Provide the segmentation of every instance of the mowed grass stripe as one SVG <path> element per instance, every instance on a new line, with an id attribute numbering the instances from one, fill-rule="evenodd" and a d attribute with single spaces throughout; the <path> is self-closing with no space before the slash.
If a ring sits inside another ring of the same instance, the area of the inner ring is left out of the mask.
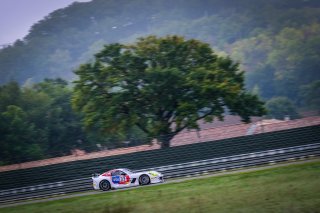
<path id="1" fill-rule="evenodd" d="M 29 213 L 73 212 L 81 212 L 86 213 L 93 212 L 97 213 L 122 212 L 172 212 L 176 213 L 183 212 L 259 212 L 320 212 L 320 162 L 315 162 L 288 166 L 258 171 L 241 173 L 222 176 L 199 179 L 187 180 L 183 182 L 158 185 L 152 187 L 138 188 L 131 190 L 120 191 L 113 193 L 103 193 L 99 194 L 40 203 L 30 204 L 13 207 L 1 208 L 0 212 L 7 213 L 16 212 Z"/>

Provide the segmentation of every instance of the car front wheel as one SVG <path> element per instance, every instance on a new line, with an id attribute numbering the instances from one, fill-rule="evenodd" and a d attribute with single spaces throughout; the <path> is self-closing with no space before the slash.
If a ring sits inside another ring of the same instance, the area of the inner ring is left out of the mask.
<path id="1" fill-rule="evenodd" d="M 141 185 L 146 185 L 150 184 L 150 177 L 147 175 L 141 175 L 139 179 L 140 186 Z"/>
<path id="2" fill-rule="evenodd" d="M 111 185 L 110 185 L 109 181 L 105 180 L 102 180 L 99 185 L 100 189 L 104 191 L 107 191 L 111 189 Z"/>

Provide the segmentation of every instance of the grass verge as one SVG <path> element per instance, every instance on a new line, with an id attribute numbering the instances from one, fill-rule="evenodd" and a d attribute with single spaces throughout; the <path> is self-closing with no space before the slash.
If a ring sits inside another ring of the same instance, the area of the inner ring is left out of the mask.
<path id="1" fill-rule="evenodd" d="M 183 182 L 158 185 L 130 190 L 71 198 L 61 200 L 38 203 L 5 208 L 0 209 L 0 213 L 28 213 L 75 212 L 86 213 L 93 212 L 97 213 L 144 212 L 172 212 L 176 213 L 189 212 L 250 212 L 286 212 L 290 213 L 301 212 L 307 212 L 320 213 L 320 162 L 314 162 L 298 165 L 293 165 L 265 170 L 199 179 L 189 180 Z"/>

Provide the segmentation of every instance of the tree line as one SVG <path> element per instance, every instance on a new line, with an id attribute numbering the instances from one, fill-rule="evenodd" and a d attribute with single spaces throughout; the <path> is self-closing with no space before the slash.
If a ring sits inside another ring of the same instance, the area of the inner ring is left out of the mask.
<path id="1" fill-rule="evenodd" d="M 208 44 L 194 39 L 187 40 L 182 37 L 176 36 L 160 37 L 151 36 L 138 39 L 136 43 L 128 45 L 116 43 L 105 46 L 103 50 L 95 55 L 95 61 L 81 65 L 75 72 L 79 78 L 74 82 L 74 86 L 70 87 L 66 81 L 61 79 L 46 79 L 42 82 L 21 87 L 17 82 L 10 82 L 0 87 L 0 163 L 4 164 L 20 162 L 70 154 L 70 150 L 78 148 L 92 151 L 100 148 L 97 144 L 110 148 L 121 147 L 128 145 L 136 145 L 146 143 L 150 143 L 152 139 L 157 139 L 163 149 L 170 147 L 170 140 L 177 134 L 185 129 L 199 129 L 198 120 L 204 120 L 211 123 L 216 118 L 222 120 L 225 114 L 239 115 L 244 122 L 249 122 L 251 116 L 262 116 L 266 112 L 262 102 L 257 95 L 248 93 L 245 88 L 243 72 L 239 70 L 239 65 L 229 58 L 216 55 Z"/>
<path id="2" fill-rule="evenodd" d="M 93 129 L 90 132 L 86 131 L 82 123 L 82 115 L 73 111 L 71 105 L 72 88 L 65 80 L 59 79 L 47 79 L 36 84 L 20 86 L 17 82 L 10 82 L 0 87 L 0 165 L 16 163 L 59 156 L 70 155 L 72 150 L 77 149 L 81 149 L 87 151 L 97 151 L 104 147 L 113 148 L 143 144 L 149 142 L 144 134 L 133 128 L 132 128 L 125 134 L 104 134 Z M 125 141 L 130 141 L 130 144 L 124 144 Z"/>

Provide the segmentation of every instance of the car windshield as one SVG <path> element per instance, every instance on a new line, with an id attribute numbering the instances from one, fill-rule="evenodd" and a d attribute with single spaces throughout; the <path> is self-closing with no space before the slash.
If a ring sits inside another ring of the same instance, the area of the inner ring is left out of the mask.
<path id="1" fill-rule="evenodd" d="M 127 173 L 133 173 L 130 169 L 124 168 L 122 170 Z"/>

